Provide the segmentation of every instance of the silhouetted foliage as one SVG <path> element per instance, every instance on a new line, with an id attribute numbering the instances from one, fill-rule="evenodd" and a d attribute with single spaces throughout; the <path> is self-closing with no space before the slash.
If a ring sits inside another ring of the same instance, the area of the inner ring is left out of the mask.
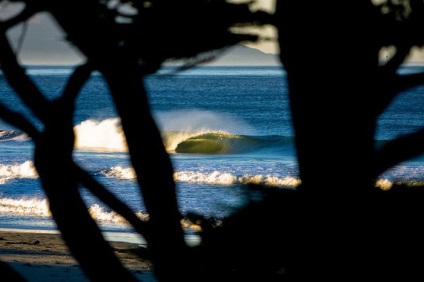
<path id="1" fill-rule="evenodd" d="M 296 221 L 302 222 L 302 226 L 296 224 L 291 228 L 300 227 L 293 243 L 296 249 L 291 258 L 291 277 L 301 281 L 321 278 L 326 280 L 365 279 L 397 279 L 402 280 L 423 279 L 415 258 L 416 252 L 422 252 L 423 246 L 421 238 L 423 234 L 416 226 L 422 215 L 421 209 L 422 187 L 416 188 L 394 187 L 386 192 L 375 187 L 378 176 L 395 165 L 424 153 L 421 130 L 389 141 L 379 148 L 374 141 L 378 119 L 396 97 L 407 89 L 424 83 L 424 73 L 404 75 L 398 72 L 412 48 L 422 47 L 424 36 L 421 30 L 424 18 L 424 1 L 380 1 L 379 5 L 368 1 L 293 1 L 279 0 L 276 9 L 276 26 L 279 32 L 280 58 L 287 73 L 287 77 L 300 174 L 302 185 L 297 189 L 298 209 L 303 211 L 303 215 L 296 215 Z M 380 50 L 387 47 L 394 48 L 394 55 L 386 61 L 380 58 Z"/>
<path id="2" fill-rule="evenodd" d="M 95 195 L 126 218 L 140 234 L 146 238 L 157 277 L 163 281 L 176 280 L 184 275 L 181 270 L 187 261 L 187 247 L 180 222 L 182 218 L 178 209 L 172 165 L 163 145 L 160 133 L 151 115 L 142 79 L 143 75 L 154 72 L 167 60 L 195 58 L 189 65 L 211 59 L 217 55 L 219 50 L 242 41 L 256 41 L 257 36 L 232 33 L 229 28 L 236 24 L 254 24 L 264 19 L 265 14 L 259 13 L 263 19 L 252 17 L 247 4 L 231 4 L 224 1 L 181 1 L 177 3 L 165 1 L 75 1 L 62 2 L 52 1 L 22 1 L 24 8 L 19 14 L 0 23 L 0 62 L 4 76 L 27 107 L 44 126 L 41 130 L 20 114 L 1 104 L 1 118 L 29 135 L 35 144 L 34 163 L 48 199 L 53 217 L 72 254 L 78 261 L 89 278 L 94 281 L 104 281 L 108 280 L 131 281 L 135 279 L 120 263 L 103 237 L 98 226 L 89 214 L 78 189 L 81 183 Z M 149 222 L 142 223 L 127 206 L 106 190 L 72 160 L 74 144 L 73 120 L 75 100 L 84 84 L 95 70 L 102 74 L 108 86 L 121 121 L 128 146 L 131 163 L 136 173 L 145 206 L 149 214 Z M 19 64 L 6 35 L 7 30 L 40 12 L 49 12 L 64 31 L 70 43 L 76 46 L 86 58 L 86 63 L 75 69 L 60 97 L 49 102 L 40 90 L 25 73 L 24 67 Z M 206 33 L 197 33 L 200 26 Z M 178 42 L 176 46 L 169 46 L 171 42 Z M 120 10 L 128 9 L 129 15 Z"/>

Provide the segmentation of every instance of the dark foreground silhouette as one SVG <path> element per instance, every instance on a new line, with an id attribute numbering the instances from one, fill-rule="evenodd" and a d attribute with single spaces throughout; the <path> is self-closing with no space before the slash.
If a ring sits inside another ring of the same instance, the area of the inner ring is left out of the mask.
<path id="1" fill-rule="evenodd" d="M 424 3 L 418 0 L 385 2 L 376 6 L 370 1 L 277 1 L 275 15 L 251 11 L 248 4 L 231 4 L 221 0 L 209 1 L 118 1 L 115 6 L 103 1 L 76 0 L 72 1 L 22 0 L 25 9 L 0 23 L 0 63 L 4 76 L 28 109 L 44 126 L 40 129 L 22 115 L 0 103 L 0 118 L 31 136 L 35 146 L 34 162 L 50 204 L 50 209 L 65 242 L 87 276 L 93 281 L 136 281 L 121 263 L 89 214 L 78 190 L 84 187 L 125 218 L 147 240 L 149 253 L 158 281 L 213 281 L 224 279 L 235 281 L 293 281 L 397 278 L 404 281 L 421 277 L 422 232 L 420 228 L 422 187 L 395 187 L 388 191 L 375 189 L 375 181 L 381 173 L 399 163 L 423 153 L 424 129 L 388 142 L 381 148 L 376 148 L 373 140 L 378 118 L 394 98 L 405 90 L 423 83 L 424 74 L 399 75 L 397 71 L 412 48 L 423 46 Z M 248 192 L 252 200 L 245 208 L 227 218 L 219 225 L 198 215 L 188 215 L 202 226 L 202 244 L 197 247 L 189 247 L 184 240 L 173 177 L 173 168 L 150 110 L 143 79 L 144 75 L 157 71 L 166 60 L 183 59 L 186 63 L 181 69 L 215 58 L 222 50 L 240 42 L 252 42 L 260 39 L 257 35 L 232 32 L 229 28 L 235 25 L 259 25 L 272 24 L 277 28 L 281 62 L 287 73 L 301 183 L 296 189 L 277 189 L 253 187 Z M 130 159 L 150 218 L 144 223 L 123 203 L 75 163 L 72 158 L 74 142 L 73 121 L 75 99 L 93 71 L 100 72 L 109 88 L 126 137 Z M 68 39 L 86 57 L 86 63 L 76 68 L 59 98 L 50 101 L 30 79 L 20 64 L 6 34 L 9 29 L 42 11 L 50 13 L 66 34 Z M 395 55 L 384 63 L 379 60 L 380 49 L 394 45 Z M 1 270 L 12 278 L 21 279 L 7 265 L 1 264 Z M 316 139 L 317 124 L 325 126 L 319 128 L 322 139 Z M 330 170 L 332 182 L 322 183 Z M 354 172 L 355 176 L 345 182 L 347 172 Z M 129 4 L 134 13 L 124 13 Z M 125 23 L 116 21 L 117 17 L 125 17 Z"/>

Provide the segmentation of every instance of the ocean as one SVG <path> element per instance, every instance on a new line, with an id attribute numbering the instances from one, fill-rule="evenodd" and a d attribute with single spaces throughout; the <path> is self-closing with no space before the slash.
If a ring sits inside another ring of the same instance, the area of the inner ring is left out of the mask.
<path id="1" fill-rule="evenodd" d="M 287 189 L 293 189 L 299 182 L 285 73 L 281 67 L 224 67 L 202 66 L 176 74 L 166 67 L 157 74 L 149 76 L 144 79 L 154 117 L 162 133 L 164 143 L 173 163 L 179 206 L 182 213 L 194 212 L 207 217 L 222 218 L 242 206 L 246 199 L 246 187 L 242 184 L 257 183 Z M 75 161 L 79 164 L 142 217 L 146 212 L 130 165 L 120 123 L 101 75 L 94 73 L 79 95 L 74 122 L 77 137 L 74 155 Z M 33 144 L 27 136 L 0 120 L 0 229 L 10 229 L 48 231 L 54 232 L 56 227 L 50 216 L 48 204 L 32 162 Z M 380 117 L 376 137 L 377 142 L 383 142 L 414 131 L 424 126 L 424 85 L 404 92 L 392 103 L 387 111 Z M 134 234 L 125 221 L 85 190 L 81 189 L 88 208 L 106 234 Z M 59 95 L 71 71 L 69 67 L 40 67 L 28 67 L 28 74 L 50 99 Z M 424 155 L 403 163 L 384 173 L 380 178 L 380 186 L 388 188 L 393 182 L 406 182 L 413 185 L 424 182 Z M 23 113 L 38 125 L 36 119 L 28 113 L 9 87 L 4 77 L 0 74 L 0 90 L 2 102 Z M 424 67 L 412 66 L 400 69 L 404 73 L 423 71 Z M 323 183 L 332 180 L 330 167 L 327 175 L 322 176 Z M 316 138 L 326 138 L 317 134 Z"/>

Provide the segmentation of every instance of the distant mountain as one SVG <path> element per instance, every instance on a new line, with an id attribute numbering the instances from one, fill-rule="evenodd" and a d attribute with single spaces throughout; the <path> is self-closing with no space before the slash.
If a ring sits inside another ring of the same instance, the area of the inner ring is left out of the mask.
<path id="1" fill-rule="evenodd" d="M 280 66 L 278 55 L 274 54 L 268 54 L 261 51 L 257 49 L 248 47 L 241 45 L 236 46 L 232 47 L 215 60 L 205 65 L 211 65 L 215 66 L 222 65 L 249 66 Z"/>

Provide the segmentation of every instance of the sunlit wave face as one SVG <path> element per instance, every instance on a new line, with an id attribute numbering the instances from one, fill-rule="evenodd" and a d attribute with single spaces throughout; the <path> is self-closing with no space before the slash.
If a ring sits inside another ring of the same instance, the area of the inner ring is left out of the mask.
<path id="1" fill-rule="evenodd" d="M 226 115 L 226 114 L 200 110 L 190 110 L 186 111 L 174 111 L 158 113 L 155 118 L 162 133 L 162 136 L 165 147 L 168 152 L 175 152 L 178 145 L 191 138 L 209 133 L 218 134 L 225 136 L 235 134 L 249 135 L 254 133 L 253 128 L 240 119 Z M 77 149 L 101 151 L 126 152 L 128 149 L 126 143 L 125 136 L 122 129 L 119 118 L 112 118 L 98 121 L 90 119 L 82 122 L 74 127 L 76 137 L 75 146 Z"/>

